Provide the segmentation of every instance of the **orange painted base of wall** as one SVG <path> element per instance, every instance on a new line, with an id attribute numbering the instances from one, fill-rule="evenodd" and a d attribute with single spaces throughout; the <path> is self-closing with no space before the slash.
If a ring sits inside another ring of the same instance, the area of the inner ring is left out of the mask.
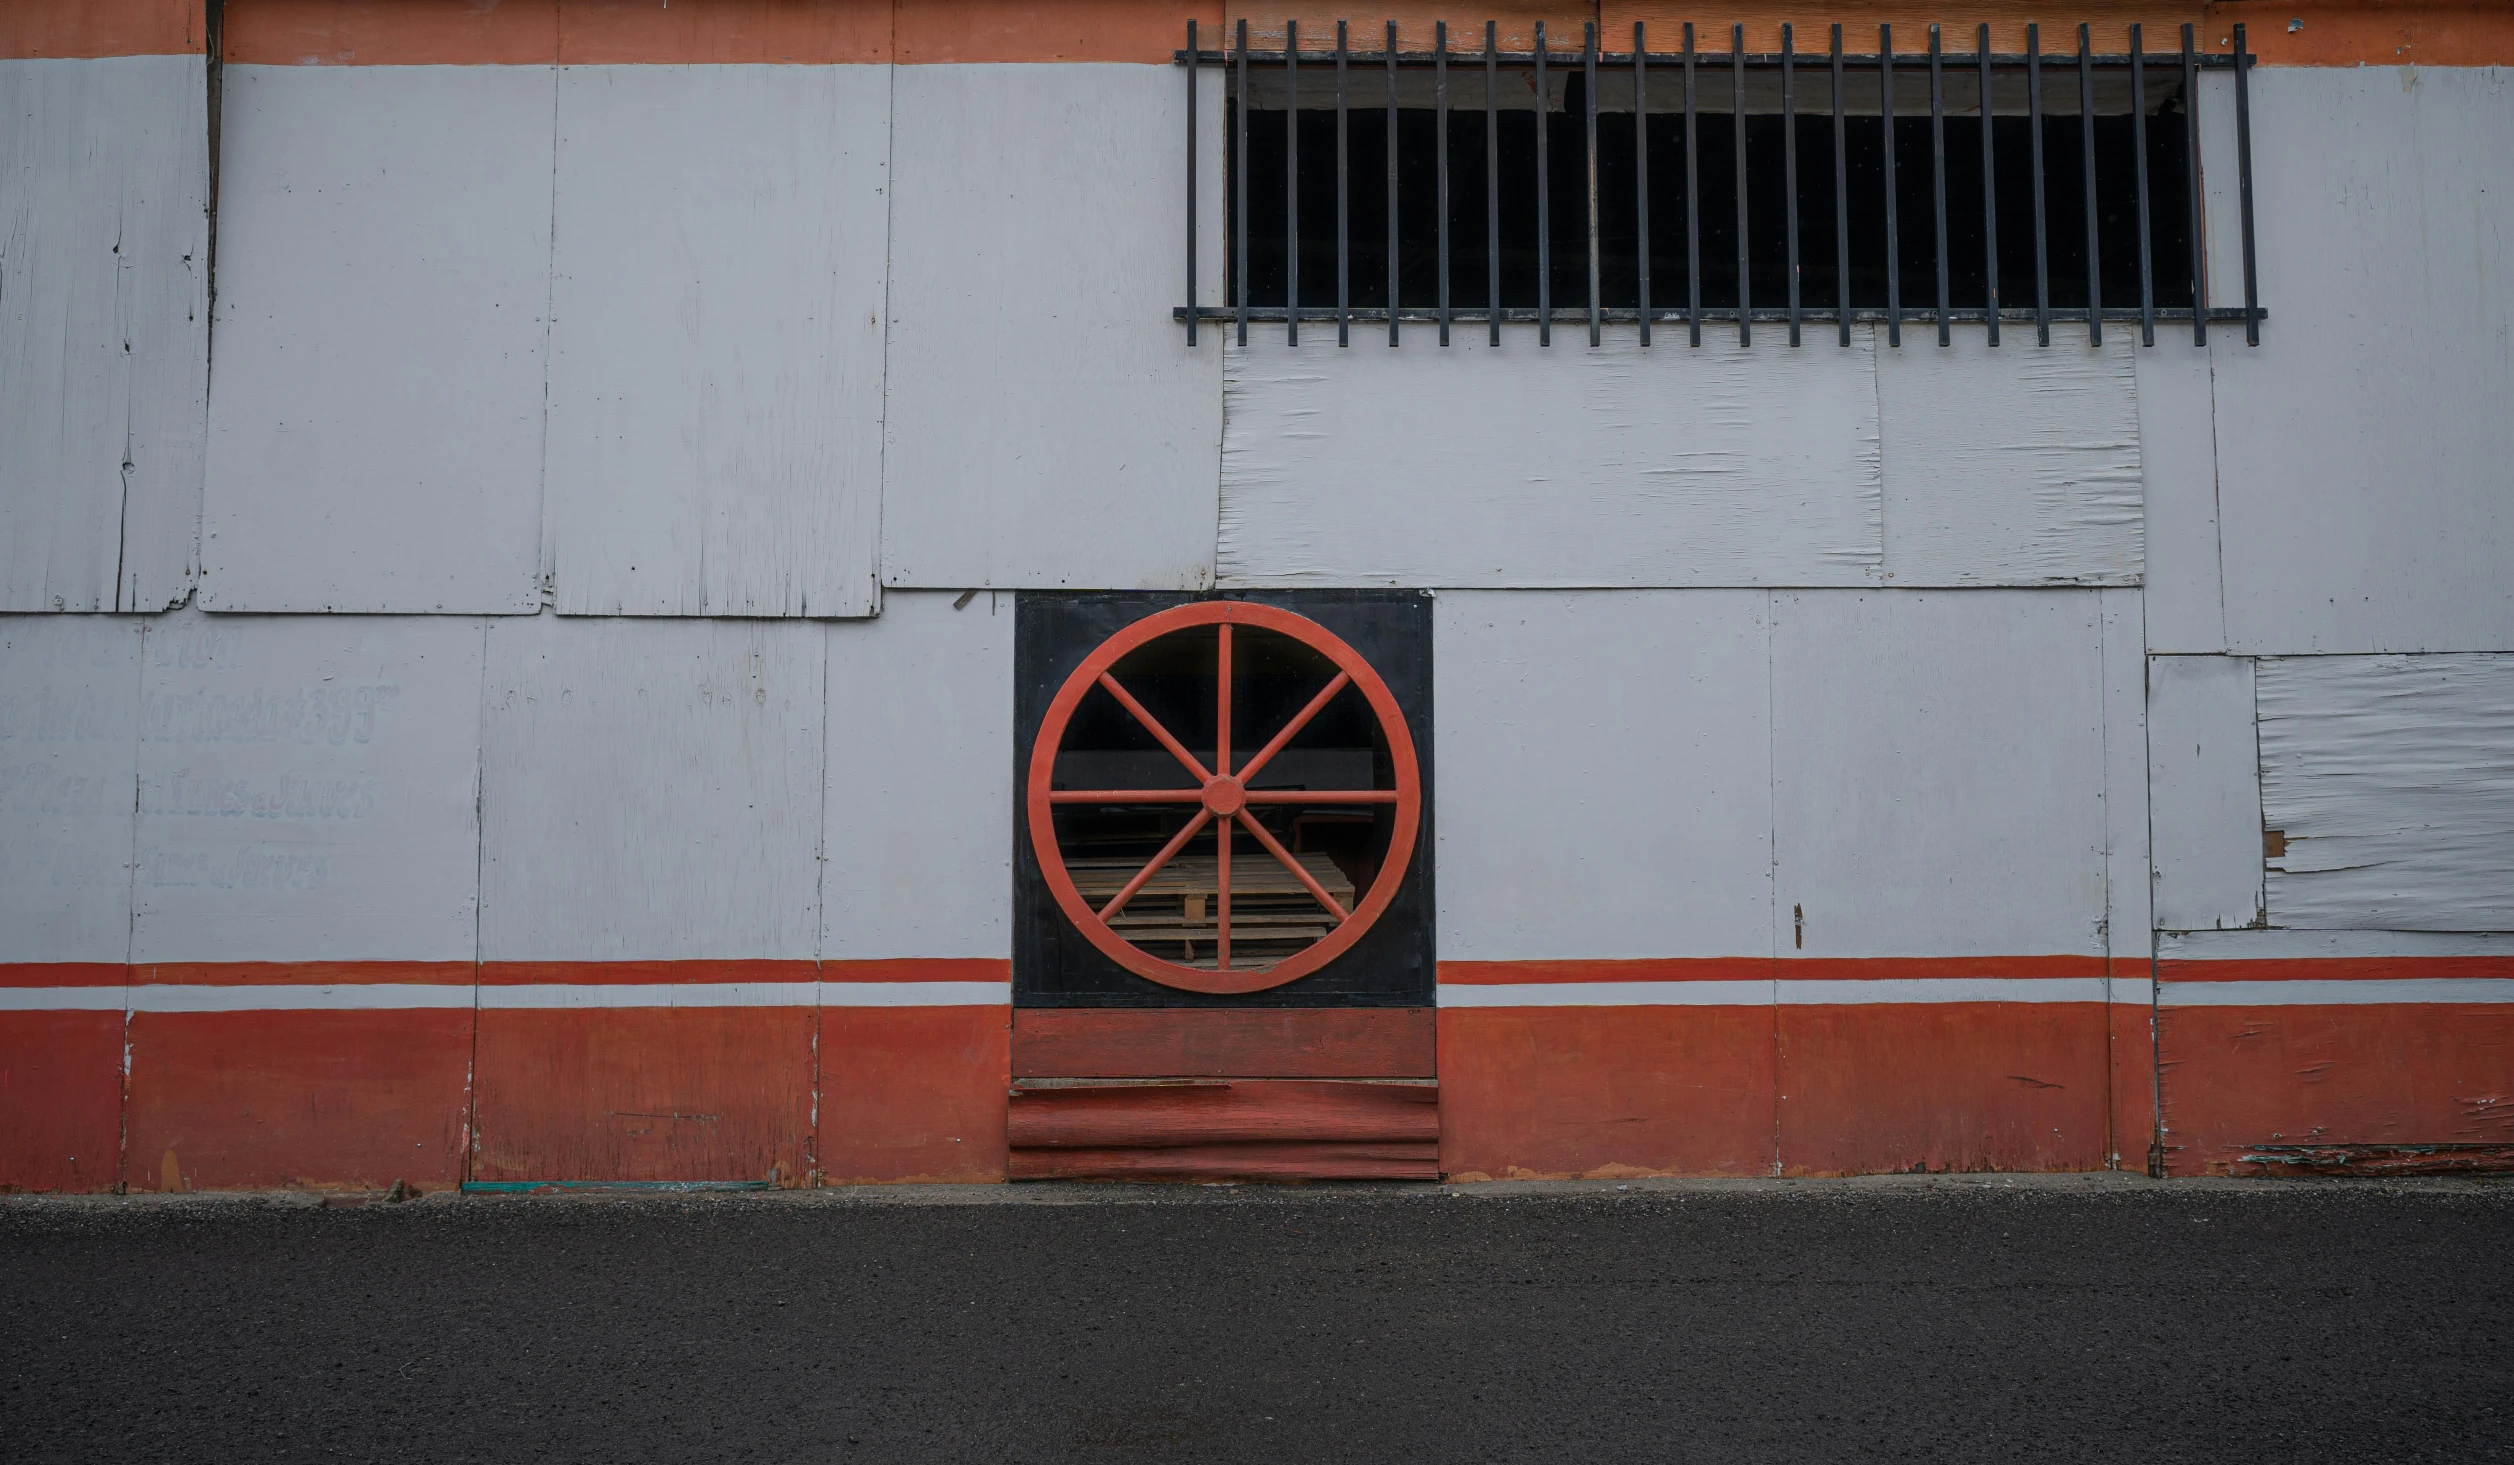
<path id="1" fill-rule="evenodd" d="M 809 1006 L 484 1010 L 480 1014 L 476 1065 L 477 1125 L 471 1179 L 488 1181 L 555 1180 L 679 1181 L 741 1179 L 800 1184 L 809 1175 L 815 1032 Z"/>
<path id="2" fill-rule="evenodd" d="M 1010 1009 L 1004 1005 L 936 1007 L 826 1007 L 820 1018 L 821 1170 L 824 1183 L 919 1181 L 1003 1181 L 1008 1173 L 1007 1096 L 1010 1085 Z"/>
<path id="3" fill-rule="evenodd" d="M 120 1011 L 0 1011 L 0 1191 L 109 1191 L 118 1178 L 121 1113 L 121 1053 L 124 1019 Z"/>
<path id="4" fill-rule="evenodd" d="M 1450 1008 L 1438 1013 L 1442 1168 L 1454 1179 L 1535 1179 L 1679 1174 L 1752 1176 L 1772 1173 L 1775 1086 L 1772 1007 L 1667 1006 Z"/>
<path id="5" fill-rule="evenodd" d="M 130 1080 L 124 1177 L 133 1191 L 315 1187 L 381 1188 L 400 1178 L 415 1184 L 450 1186 L 461 1179 L 473 1013 L 462 1009 L 134 1013 L 129 1021 Z"/>
<path id="6" fill-rule="evenodd" d="M 1928 1171 L 2072 1171 L 2104 1168 L 2109 1093 L 2107 1017 L 2102 1003 L 1960 1002 L 1779 1007 L 1779 1148 L 1782 1174 L 1808 1175 Z"/>
<path id="7" fill-rule="evenodd" d="M 2168 1173 L 2178 1175 L 2259 1173 L 2266 1167 L 2245 1157 L 2265 1146 L 2345 1146 L 2514 1145 L 2514 1005 L 2404 1003 L 2331 1006 L 2166 1007 L 2160 1010 L 2159 1051 Z"/>

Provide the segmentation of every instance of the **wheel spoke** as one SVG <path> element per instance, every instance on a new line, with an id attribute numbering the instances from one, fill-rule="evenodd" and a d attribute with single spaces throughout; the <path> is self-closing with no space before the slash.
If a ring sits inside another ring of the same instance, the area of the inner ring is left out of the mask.
<path id="1" fill-rule="evenodd" d="M 1320 712 L 1328 702 L 1351 682 L 1350 674 L 1339 670 L 1334 678 L 1259 751 L 1238 774 L 1243 782 L 1252 779 L 1261 767 Z"/>
<path id="2" fill-rule="evenodd" d="M 1217 971 L 1230 970 L 1231 915 L 1231 820 L 1221 820 L 1216 823 L 1215 830 L 1217 849 Z M 1228 624 L 1222 627 L 1227 637 Z"/>
<path id="3" fill-rule="evenodd" d="M 1138 789 L 1134 790 L 1052 790 L 1048 796 L 1052 804 L 1108 804 L 1182 802 L 1200 801 L 1204 793 L 1199 789 Z"/>
<path id="4" fill-rule="evenodd" d="M 1232 626 L 1228 621 L 1218 624 L 1217 661 L 1217 733 L 1215 773 L 1226 776 L 1231 772 Z"/>
<path id="5" fill-rule="evenodd" d="M 1210 781 L 1212 775 L 1169 731 L 1162 723 L 1121 686 L 1111 674 L 1105 672 L 1098 678 L 1099 685 L 1129 711 L 1132 716 L 1154 736 L 1156 740 L 1191 772 L 1200 784 Z"/>
<path id="6" fill-rule="evenodd" d="M 1129 900 L 1176 855 L 1212 816 L 1210 811 L 1200 808 L 1193 819 L 1172 838 L 1153 859 L 1128 882 L 1097 914 L 1103 922 L 1108 921 L 1121 911 Z"/>
<path id="7" fill-rule="evenodd" d="M 1257 841 L 1299 881 L 1311 895 L 1340 923 L 1350 915 L 1289 852 L 1244 809 L 1238 816 L 1239 821 Z"/>
<path id="8" fill-rule="evenodd" d="M 1360 790 L 1251 790 L 1244 795 L 1248 804 L 1278 805 L 1333 804 L 1392 804 L 1401 800 L 1398 790 L 1367 789 Z"/>

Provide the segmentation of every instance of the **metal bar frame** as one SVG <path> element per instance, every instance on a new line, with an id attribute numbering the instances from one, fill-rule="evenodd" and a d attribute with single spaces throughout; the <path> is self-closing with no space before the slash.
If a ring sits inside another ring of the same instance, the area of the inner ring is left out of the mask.
<path id="1" fill-rule="evenodd" d="M 1335 56 L 1337 219 L 1337 342 L 1340 347 L 1349 347 L 1350 306 L 1349 143 L 1349 61 L 1348 22 L 1338 20 Z M 1298 125 L 1296 113 L 1289 124 Z"/>
<path id="2" fill-rule="evenodd" d="M 1637 204 L 1637 252 L 1638 284 L 1636 313 L 1639 329 L 1639 344 L 1646 349 L 1652 342 L 1650 210 L 1651 206 L 1648 154 L 1647 54 L 1644 22 L 1634 22 L 1635 141 Z"/>
<path id="3" fill-rule="evenodd" d="M 1286 49 L 1283 55 L 1286 83 L 1286 185 L 1287 207 L 1286 244 L 1286 344 L 1297 346 L 1300 309 L 1299 275 L 1300 247 L 1298 196 L 1298 77 L 1297 20 L 1286 20 Z"/>
<path id="4" fill-rule="evenodd" d="M 1485 75 L 1486 79 L 1486 129 L 1485 148 L 1487 220 L 1486 229 L 1488 284 L 1487 310 L 1489 346 L 1500 346 L 1504 307 L 1500 297 L 1499 199 L 1498 194 L 1498 74 L 1497 23 L 1486 21 Z"/>
<path id="5" fill-rule="evenodd" d="M 2147 157 L 2148 139 L 2145 118 L 2144 56 L 2142 26 L 2134 21 L 2128 30 L 2130 43 L 2136 201 L 2141 314 L 2141 346 L 2153 348 L 2155 323 L 2149 170 Z"/>
<path id="6" fill-rule="evenodd" d="M 2233 43 L 2236 102 L 2236 129 L 2242 265 L 2244 278 L 2244 316 L 2248 346 L 2258 347 L 2260 314 L 2258 300 L 2249 89 L 2251 62 L 2244 23 L 2233 26 Z"/>
<path id="7" fill-rule="evenodd" d="M 1794 349 L 1801 345 L 1801 288 L 1799 252 L 1798 179 L 1798 156 L 1794 78 L 1794 38 L 1792 25 L 1785 21 L 1781 27 L 1782 57 L 1782 111 L 1784 143 L 1786 261 L 1785 268 L 1789 316 L 1788 343 Z"/>
<path id="8" fill-rule="evenodd" d="M 1185 271 L 1187 319 L 1187 343 L 1191 348 L 1198 344 L 1197 277 L 1198 244 L 1197 171 L 1198 146 L 1197 113 L 1198 66 L 1186 66 L 1186 172 Z M 1194 55 L 1198 48 L 1197 21 L 1191 17 L 1186 24 L 1187 53 Z"/>
<path id="9" fill-rule="evenodd" d="M 1598 38 L 1594 21 L 1584 23 L 1583 64 L 1584 69 L 1586 194 L 1587 202 L 1588 333 L 1591 348 L 1601 345 L 1601 269 L 1597 105 Z"/>
<path id="10" fill-rule="evenodd" d="M 2100 223 L 2095 147 L 2091 27 L 2083 21 L 2079 27 L 2078 67 L 2086 247 L 2084 274 L 2088 293 L 2087 318 L 2090 346 L 2102 345 Z"/>
<path id="11" fill-rule="evenodd" d="M 1550 270 L 1549 101 L 1545 26 L 1541 20 L 1534 25 L 1533 75 L 1535 96 L 1535 139 L 1538 305 L 1539 347 L 1550 347 L 1550 329 L 1553 317 Z"/>
<path id="12" fill-rule="evenodd" d="M 1392 20 L 1387 22 L 1386 107 L 1386 138 L 1387 258 L 1388 344 L 1392 347 L 1399 345 L 1400 292 L 1399 135 L 1397 24 Z"/>
<path id="13" fill-rule="evenodd" d="M 1900 347 L 1903 315 L 1901 304 L 1897 166 L 1895 135 L 1893 58 L 1890 23 L 1881 23 L 1879 60 L 1883 153 L 1888 346 Z"/>
<path id="14" fill-rule="evenodd" d="M 2035 254 L 2037 339 L 2040 346 L 2050 345 L 2050 306 L 2047 243 L 2046 193 L 2039 24 L 2027 24 L 2027 70 L 2033 188 L 2033 211 Z"/>
<path id="15" fill-rule="evenodd" d="M 1732 125 L 1735 179 L 1734 191 L 1737 234 L 1739 280 L 1737 285 L 1739 345 L 1751 345 L 1751 307 L 1745 80 L 1743 23 L 1733 26 L 1732 47 Z"/>
<path id="16" fill-rule="evenodd" d="M 1979 24 L 1976 56 L 1981 124 L 1981 164 L 1984 202 L 1985 256 L 1985 304 L 1988 346 L 1995 348 L 2000 345 L 1999 255 L 1994 131 L 1995 119 L 1993 76 L 1988 23 Z"/>
<path id="17" fill-rule="evenodd" d="M 1836 236 L 1838 344 L 1846 349 L 1851 344 L 1853 311 L 1850 295 L 1849 235 L 1847 217 L 1847 176 L 1843 26 L 1838 22 L 1831 25 L 1831 84 L 1834 180 L 1833 197 Z"/>
<path id="18" fill-rule="evenodd" d="M 1449 181 L 1449 152 L 1448 41 L 1446 21 L 1435 22 L 1435 51 L 1437 262 L 1439 325 L 1439 345 L 1449 346 L 1452 311 L 1451 286 L 1451 243 Z"/>
<path id="19" fill-rule="evenodd" d="M 1689 346 L 1700 347 L 1702 319 L 1699 213 L 1696 50 L 1693 24 L 1687 21 L 1683 26 L 1684 130 L 1686 149 L 1685 186 L 1685 210 L 1686 214 Z"/>
<path id="20" fill-rule="evenodd" d="M 2204 221 L 2205 217 L 2197 104 L 2198 96 L 2197 77 L 2198 65 L 2193 25 L 2187 22 L 2181 27 L 2183 83 L 2183 103 L 2186 145 L 2187 214 L 2186 227 L 2195 347 L 2207 345 L 2208 300 Z"/>
<path id="21" fill-rule="evenodd" d="M 1932 23 L 1929 28 L 1929 49 L 1936 282 L 1936 310 L 1938 343 L 1942 348 L 1951 346 L 1951 285 L 1946 188 L 1946 168 L 1942 37 L 1940 24 Z"/>
<path id="22" fill-rule="evenodd" d="M 1250 92 L 1248 73 L 1247 19 L 1243 18 L 1237 22 L 1237 47 L 1234 59 L 1236 71 L 1236 94 L 1232 101 L 1236 157 L 1233 171 L 1235 244 L 1235 298 L 1238 346 L 1247 347 L 1250 304 L 1248 273 L 1249 250 L 1248 229 L 1247 103 Z"/>

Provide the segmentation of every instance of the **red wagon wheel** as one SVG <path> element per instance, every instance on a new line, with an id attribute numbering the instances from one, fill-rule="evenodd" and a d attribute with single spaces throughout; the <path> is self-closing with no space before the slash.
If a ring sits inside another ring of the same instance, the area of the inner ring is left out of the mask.
<path id="1" fill-rule="evenodd" d="M 1173 988 L 1210 993 L 1243 993 L 1279 986 L 1315 972 L 1352 947 L 1395 898 L 1410 857 L 1420 818 L 1419 767 L 1402 712 L 1383 680 L 1351 647 L 1323 626 L 1282 608 L 1223 600 L 1188 604 L 1154 614 L 1120 631 L 1091 653 L 1060 688 L 1046 711 L 1029 763 L 1026 804 L 1032 842 L 1045 882 L 1070 921 L 1103 953 L 1129 971 Z M 1052 819 L 1055 807 L 1157 804 L 1196 804 L 1194 816 L 1109 900 L 1096 909 L 1084 898 L 1064 860 Z M 1216 837 L 1216 966 L 1210 969 L 1167 960 L 1130 941 L 1110 923 L 1209 824 Z M 1248 785 L 1293 738 L 1348 686 L 1367 699 L 1394 766 L 1394 787 L 1354 789 L 1252 789 Z M 1069 723 L 1086 694 L 1102 689 L 1189 772 L 1195 788 L 1056 790 L 1051 778 Z M 1335 676 L 1247 760 L 1234 766 L 1232 739 L 1232 628 L 1272 631 L 1316 652 L 1335 667 Z M 1160 637 L 1214 626 L 1217 733 L 1210 769 L 1129 692 L 1112 673 L 1122 658 Z M 1234 968 L 1231 959 L 1231 865 L 1234 828 L 1288 870 L 1332 924 L 1326 935 L 1273 964 Z M 1348 909 L 1254 816 L 1253 808 L 1291 805 L 1384 806 L 1394 813 L 1388 846 L 1367 892 Z"/>

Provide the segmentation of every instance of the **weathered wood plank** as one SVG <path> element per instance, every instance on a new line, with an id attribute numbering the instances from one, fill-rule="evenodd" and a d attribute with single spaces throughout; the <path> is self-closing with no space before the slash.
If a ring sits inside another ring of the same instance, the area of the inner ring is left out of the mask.
<path id="1" fill-rule="evenodd" d="M 1154 1009 L 1144 1010 L 1022 1009 L 1013 1014 L 1012 1063 L 1015 1077 L 1166 1077 L 1395 1078 L 1432 1077 L 1436 1071 L 1434 1012 L 1430 1008 L 1348 1009 Z"/>

